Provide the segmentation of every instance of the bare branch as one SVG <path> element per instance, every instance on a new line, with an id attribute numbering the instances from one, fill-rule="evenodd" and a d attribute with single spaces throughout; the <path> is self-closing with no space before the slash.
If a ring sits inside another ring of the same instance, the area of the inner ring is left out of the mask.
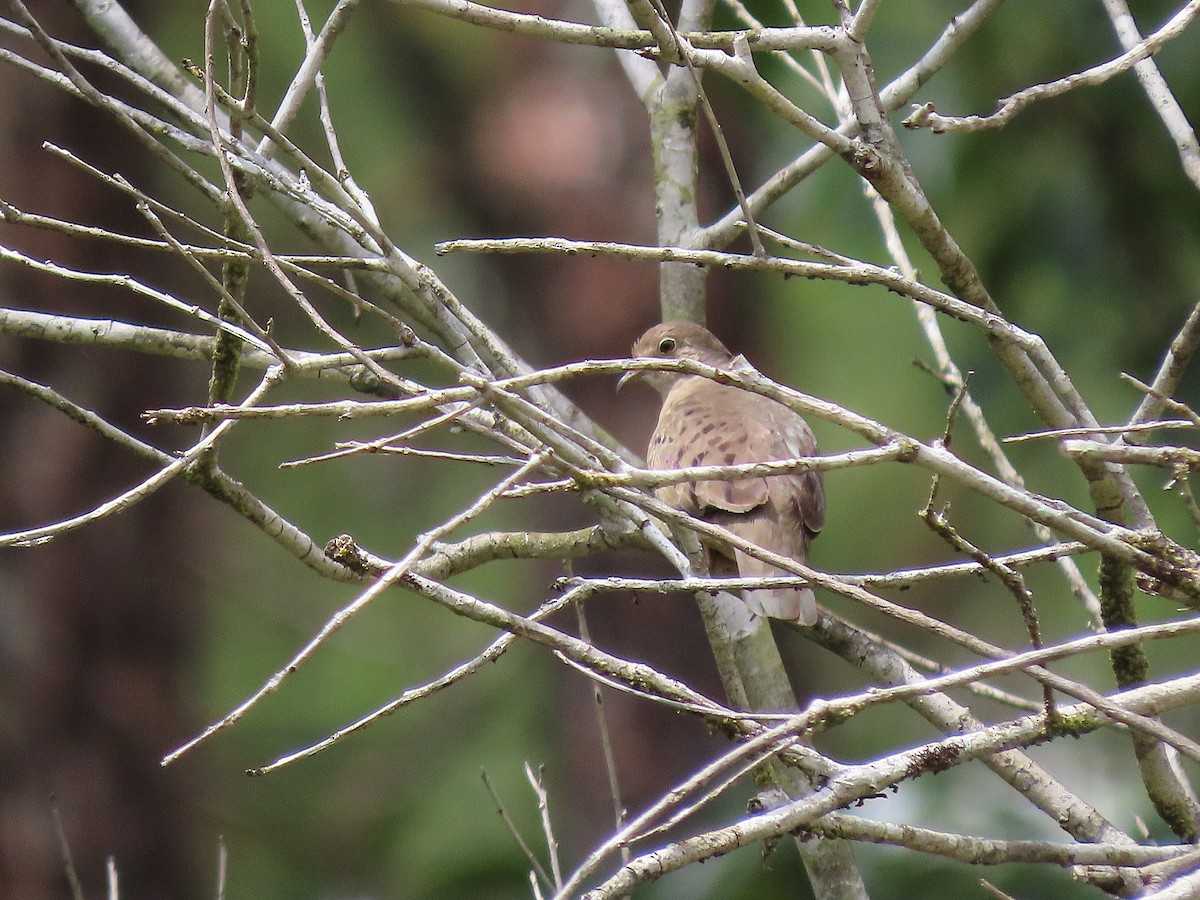
<path id="1" fill-rule="evenodd" d="M 1190 0 L 1161 28 L 1113 60 L 1051 82 L 1032 86 L 1016 93 L 1000 101 L 996 112 L 986 116 L 946 117 L 935 112 L 933 104 L 927 103 L 915 107 L 913 113 L 902 123 L 909 128 L 929 128 L 935 133 L 955 131 L 979 131 L 1003 126 L 1030 104 L 1038 101 L 1056 98 L 1076 88 L 1100 85 L 1146 60 L 1170 41 L 1179 36 L 1200 12 L 1200 1 Z M 1190 177 L 1196 178 L 1195 172 L 1189 171 Z M 1191 163 L 1192 170 L 1200 163 Z"/>
<path id="2" fill-rule="evenodd" d="M 1146 395 L 1130 420 L 1130 425 L 1141 425 L 1156 419 L 1169 407 L 1174 411 L 1181 411 L 1180 406 L 1170 399 L 1200 344 L 1200 301 L 1198 301 L 1172 341 L 1150 386 L 1141 386 Z M 1191 416 L 1193 422 L 1200 428 L 1200 418 L 1193 412 Z"/>
<path id="3" fill-rule="evenodd" d="M 508 485 L 524 477 L 542 464 L 545 454 L 535 454 L 522 467 L 502 480 L 491 490 L 486 492 L 467 508 L 438 527 L 423 535 L 405 557 L 395 563 L 377 578 L 368 590 L 362 593 L 328 620 L 318 633 L 252 695 L 222 718 L 162 759 L 161 765 L 165 766 L 177 760 L 207 738 L 235 723 L 264 697 L 276 691 L 282 682 L 319 649 L 331 635 L 335 633 L 390 586 L 408 578 L 412 573 L 412 566 L 421 559 L 432 545 L 446 534 L 480 514 L 493 504 Z"/>
<path id="4" fill-rule="evenodd" d="M 393 0 L 401 5 L 426 10 L 484 27 L 525 36 L 572 44 L 578 44 L 629 50 L 649 50 L 658 47 L 658 42 L 649 30 L 607 28 L 506 11 L 467 0 Z M 803 27 L 799 28 L 769 28 L 758 30 L 730 32 L 682 32 L 681 37 L 689 43 L 701 48 L 731 50 L 737 40 L 745 40 L 753 49 L 767 51 L 793 49 L 831 49 L 834 31 L 826 27 Z"/>
<path id="5" fill-rule="evenodd" d="M 1192 471 L 1200 467 L 1200 451 L 1185 447 L 1165 446 L 1146 447 L 1138 446 L 1116 446 L 1106 443 L 1084 440 L 1066 440 L 1061 443 L 1063 454 L 1074 457 L 1090 457 L 1094 459 L 1125 463 L 1156 466 L 1176 470 Z"/>
<path id="6" fill-rule="evenodd" d="M 817 833 L 858 841 L 896 846 L 973 865 L 997 865 L 1017 862 L 1054 864 L 1064 867 L 1081 865 L 1134 866 L 1177 858 L 1192 851 L 1188 847 L 1170 846 L 1143 846 L 1120 844 L 1067 844 L 1039 841 L 985 839 L 963 834 L 950 834 L 917 827 L 869 820 L 843 813 L 831 813 L 813 823 L 811 829 Z"/>
<path id="7" fill-rule="evenodd" d="M 186 469 L 226 434 L 234 422 L 230 420 L 221 423 L 177 459 L 138 485 L 87 512 L 53 524 L 0 535 L 0 546 L 32 546 L 40 544 L 90 523 L 125 510 L 149 496 Z M 282 369 L 273 366 L 239 408 L 243 408 L 259 401 L 282 377 Z"/>

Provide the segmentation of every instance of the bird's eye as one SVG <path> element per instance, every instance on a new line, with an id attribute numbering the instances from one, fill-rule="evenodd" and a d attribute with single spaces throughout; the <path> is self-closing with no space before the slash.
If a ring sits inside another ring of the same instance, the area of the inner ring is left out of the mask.
<path id="1" fill-rule="evenodd" d="M 666 337 L 661 340 L 658 346 L 659 353 L 668 354 L 674 351 L 676 347 L 676 340 L 670 337 Z"/>

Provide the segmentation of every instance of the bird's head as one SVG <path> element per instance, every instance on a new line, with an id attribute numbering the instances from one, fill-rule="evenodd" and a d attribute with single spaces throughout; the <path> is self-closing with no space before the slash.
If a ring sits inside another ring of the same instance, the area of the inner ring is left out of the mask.
<path id="1" fill-rule="evenodd" d="M 683 321 L 671 321 L 654 326 L 643 334 L 633 345 L 631 355 L 637 358 L 672 359 L 689 359 L 717 367 L 728 367 L 734 358 L 723 344 L 703 326 Z M 664 396 L 679 379 L 686 376 L 681 372 L 640 370 L 625 373 L 618 381 L 618 390 L 633 380 L 644 380 Z"/>

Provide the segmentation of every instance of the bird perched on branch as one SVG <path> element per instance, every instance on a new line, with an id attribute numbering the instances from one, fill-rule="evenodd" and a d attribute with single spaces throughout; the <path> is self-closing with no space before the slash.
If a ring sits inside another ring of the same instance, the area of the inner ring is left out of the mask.
<path id="1" fill-rule="evenodd" d="M 619 385 L 634 379 L 645 380 L 662 395 L 663 403 L 647 454 L 648 465 L 655 469 L 733 465 L 816 455 L 816 440 L 804 419 L 790 408 L 759 394 L 679 372 L 649 370 L 625 373 Z M 824 494 L 821 472 L 809 471 L 775 476 L 689 482 L 661 486 L 654 491 L 659 499 L 682 511 L 724 527 L 740 537 L 776 554 L 805 563 L 810 543 L 824 525 Z M 704 326 L 674 320 L 651 328 L 633 344 L 632 356 L 666 359 L 690 359 L 719 368 L 734 369 L 738 361 Z M 745 590 L 742 598 L 756 615 L 797 621 L 808 626 L 816 622 L 817 608 L 812 589 L 807 587 Z M 732 561 L 741 577 L 785 576 L 790 574 L 734 548 Z M 714 569 L 721 568 L 721 559 L 713 559 Z"/>

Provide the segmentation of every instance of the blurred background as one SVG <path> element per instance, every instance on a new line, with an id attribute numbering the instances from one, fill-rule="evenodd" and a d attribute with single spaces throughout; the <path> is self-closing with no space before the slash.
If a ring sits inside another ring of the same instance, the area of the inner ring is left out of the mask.
<path id="1" fill-rule="evenodd" d="M 68 895 L 52 810 L 56 805 L 88 896 L 100 894 L 105 857 L 115 857 L 123 898 L 213 896 L 220 840 L 229 848 L 229 897 L 528 898 L 527 866 L 482 784 L 481 769 L 536 847 L 537 807 L 522 767 L 542 768 L 565 867 L 582 858 L 613 826 L 589 683 L 539 648 L 519 643 L 494 666 L 313 758 L 260 780 L 242 773 L 313 741 L 480 651 L 494 634 L 397 591 L 373 605 L 245 720 L 166 770 L 158 760 L 260 687 L 357 589 L 322 581 L 210 497 L 179 481 L 129 511 L 36 548 L 0 550 L 0 895 L 38 900 Z M 655 227 L 645 116 L 611 52 L 526 40 L 371 1 L 352 19 L 325 68 L 333 114 L 348 164 L 398 246 L 434 267 L 460 298 L 534 366 L 620 355 L 657 316 L 657 271 L 652 264 L 577 257 L 435 257 L 433 243 L 457 237 L 528 235 L 654 243 Z M 1002 131 L 960 136 L 901 133 L 917 175 L 1010 320 L 1043 336 L 1103 422 L 1123 421 L 1140 398 L 1117 374 L 1150 377 L 1200 285 L 1200 206 L 1169 139 L 1130 75 L 1033 107 Z M 709 326 L 770 376 L 926 439 L 943 431 L 947 394 L 914 360 L 932 362 L 907 301 L 875 289 L 716 272 L 710 276 Z M 408 458 L 366 457 L 281 472 L 278 463 L 331 449 L 334 441 L 388 433 L 377 423 L 303 422 L 241 426 L 221 451 L 229 471 L 320 542 L 343 531 L 393 559 L 421 532 L 466 506 L 489 483 L 487 471 Z M 201 205 L 99 112 L 9 67 L 0 94 L 0 198 L 22 209 L 144 235 L 149 229 L 127 200 L 39 147 L 48 140 L 186 210 Z M 0 389 L 0 531 L 31 527 L 83 511 L 146 477 L 148 467 L 17 391 Z M 999 97 L 1117 55 L 1101 6 L 1011 0 L 917 97 L 946 113 L 989 113 Z M 195 432 L 140 424 L 142 410 L 203 402 L 207 367 L 122 352 L 0 337 L 0 368 L 46 384 L 162 447 L 188 446 Z M 915 519 L 930 489 L 921 472 L 895 465 L 828 476 L 829 519 L 813 561 L 828 572 L 880 571 L 947 560 L 951 553 Z M 589 602 L 592 636 L 611 652 L 645 661 L 715 696 L 721 690 L 691 598 L 611 596 Z M 637 811 L 726 746 L 693 719 L 606 693 L 625 805 Z M 979 766 L 907 784 L 866 814 L 996 837 L 1056 836 Z M 855 177 L 834 162 L 797 188 L 763 220 L 794 237 L 887 265 L 877 226 Z M 1121 826 L 1168 836 L 1145 803 L 1127 741 L 1104 733 L 1032 752 Z M 802 897 L 799 856 L 786 844 L 764 862 L 756 848 L 691 869 L 638 893 L 638 897 Z M 120 291 L 59 281 L 8 263 L 0 268 L 0 305 L 189 328 L 191 324 Z M 3 224 L 4 244 L 89 271 L 126 272 L 182 296 L 208 296 L 181 262 Z M 797 135 L 750 104 L 733 84 L 706 81 L 744 184 L 754 186 L 804 149 Z M 971 580 L 903 594 L 902 600 L 1017 649 L 1024 643 L 1020 616 L 996 584 Z M 943 0 L 882 4 L 869 40 L 881 85 L 904 70 L 964 5 Z M 858 850 L 873 898 L 978 894 L 978 872 L 873 847 Z M 975 330 L 943 322 L 957 361 L 1000 436 L 1041 426 Z M 837 759 L 859 760 L 926 739 L 929 728 L 905 709 L 884 709 L 822 736 L 820 747 Z M 262 107 L 277 103 L 304 51 L 292 3 L 259 0 Z M 649 390 L 615 398 L 611 379 L 568 384 L 567 392 L 597 421 L 640 452 L 657 413 Z M 174 60 L 203 58 L 203 2 L 134 2 L 126 7 Z M 494 563 L 455 582 L 522 612 L 548 597 L 561 566 Z M 801 699 L 861 689 L 860 673 L 790 633 L 780 636 Z M 948 488 L 952 518 L 973 542 L 999 552 L 1035 543 L 1019 519 Z M 1048 443 L 1010 448 L 1031 488 L 1086 505 L 1083 479 Z M 1054 568 L 1028 573 L 1048 640 L 1085 632 L 1088 622 Z M 476 528 L 581 527 L 592 514 L 570 499 L 506 504 Z M 1185 111 L 1200 118 L 1200 30 L 1192 29 L 1157 58 Z M 1026 899 L 1082 892 L 1065 873 L 1011 866 L 986 876 Z M 1165 531 L 1191 546 L 1195 534 L 1160 472 L 1136 473 Z M 323 349 L 262 277 L 253 312 L 275 320 L 284 345 Z M 827 597 L 830 607 L 952 665 L 967 657 Z M 701 216 L 722 215 L 733 201 L 710 139 L 705 138 Z M 29 3 L 50 33 L 90 47 L 98 44 L 67 3 Z M 629 552 L 576 562 L 576 573 L 664 574 L 656 559 Z M 1156 675 L 1192 668 L 1195 647 L 1180 641 L 1149 648 Z M 323 297 L 330 320 L 363 345 L 388 337 Z M 544 0 L 507 8 L 591 22 L 587 3 Z M 1065 663 L 1063 672 L 1109 688 L 1104 658 Z M 775 68 L 768 73 L 819 116 L 830 114 L 809 89 Z M 311 99 L 293 137 L 313 152 L 323 146 Z M 1175 11 L 1172 2 L 1131 3 L 1144 32 Z M 857 447 L 854 436 L 814 422 L 823 451 Z M 309 382 L 285 388 L 277 398 L 333 399 L 336 390 Z M 276 250 L 313 251 L 301 236 L 275 229 Z M 743 807 L 749 788 L 709 813 L 714 825 Z M 751 6 L 770 25 L 786 22 L 780 5 L 761 0 Z M 831 21 L 830 3 L 799 2 L 810 23 Z M 1193 371 L 1178 398 L 1196 405 L 1200 381 Z M 1164 601 L 1143 597 L 1147 618 L 1172 614 Z M 470 440 L 446 433 L 433 440 L 461 450 Z M 955 450 L 980 459 L 964 431 Z M 333 4 L 310 4 L 318 24 Z"/>

